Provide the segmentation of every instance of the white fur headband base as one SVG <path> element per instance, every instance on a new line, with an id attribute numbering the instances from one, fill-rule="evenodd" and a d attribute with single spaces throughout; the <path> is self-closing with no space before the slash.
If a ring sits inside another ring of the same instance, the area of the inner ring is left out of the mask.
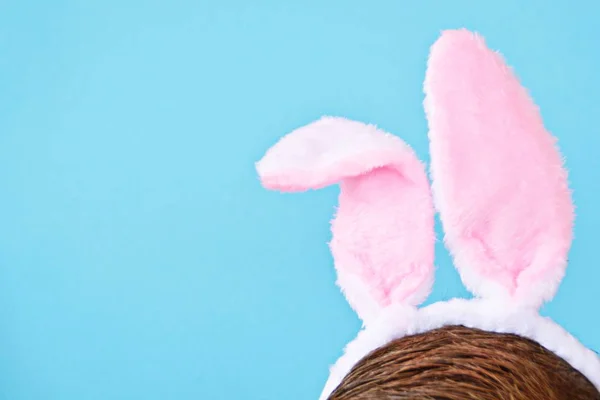
<path id="1" fill-rule="evenodd" d="M 564 329 L 550 319 L 539 315 L 538 310 L 519 307 L 507 307 L 507 303 L 482 300 L 453 299 L 447 302 L 439 302 L 420 309 L 412 307 L 392 306 L 382 312 L 378 319 L 371 325 L 365 328 L 345 349 L 345 353 L 330 370 L 330 376 L 319 399 L 326 400 L 343 379 L 358 362 L 370 353 L 396 339 L 426 332 L 447 326 L 458 325 L 490 332 L 514 334 L 533 340 L 563 359 L 585 376 L 600 390 L 600 360 L 594 352 L 588 349 Z"/>

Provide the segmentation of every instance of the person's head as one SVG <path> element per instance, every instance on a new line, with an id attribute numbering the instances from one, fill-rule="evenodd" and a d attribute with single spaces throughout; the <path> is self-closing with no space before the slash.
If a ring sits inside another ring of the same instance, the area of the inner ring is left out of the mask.
<path id="1" fill-rule="evenodd" d="M 533 341 L 516 335 L 492 333 L 458 326 L 449 326 L 421 334 L 408 336 L 393 341 L 369 354 L 357 364 L 328 398 L 328 400 L 551 400 L 600 400 L 600 393 L 588 379 L 562 359 Z"/>
<path id="2" fill-rule="evenodd" d="M 425 76 L 425 109 L 429 127 L 430 176 L 413 150 L 399 138 L 370 125 L 342 118 L 326 117 L 291 132 L 270 149 L 257 166 L 264 187 L 291 192 L 320 188 L 340 182 L 339 206 L 332 224 L 331 247 L 340 287 L 365 326 L 332 367 L 320 400 L 538 400 L 597 400 L 600 387 L 600 357 L 554 322 L 538 313 L 542 305 L 553 298 L 565 273 L 573 233 L 574 207 L 563 160 L 552 135 L 545 129 L 539 110 L 499 53 L 488 48 L 482 37 L 465 30 L 445 31 L 432 47 Z M 431 292 L 435 270 L 435 212 L 442 222 L 444 241 L 466 288 L 474 295 L 472 299 L 452 299 L 420 307 Z"/>

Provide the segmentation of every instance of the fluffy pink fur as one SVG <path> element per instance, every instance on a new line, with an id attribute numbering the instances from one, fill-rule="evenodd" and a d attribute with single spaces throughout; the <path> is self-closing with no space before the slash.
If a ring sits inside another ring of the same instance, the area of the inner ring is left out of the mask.
<path id="1" fill-rule="evenodd" d="M 432 48 L 425 83 L 425 106 L 428 119 L 434 196 L 446 234 L 446 241 L 465 285 L 481 299 L 469 300 L 455 299 L 419 309 L 415 307 L 428 296 L 433 280 L 433 207 L 427 178 L 423 167 L 411 149 L 398 138 L 369 125 L 340 118 L 324 118 L 292 132 L 271 148 L 257 166 L 262 182 L 267 188 L 284 191 L 303 191 L 340 183 L 339 208 L 332 225 L 333 238 L 331 244 L 340 287 L 366 326 L 332 368 L 330 376 L 320 398 L 325 400 L 356 363 L 366 355 L 395 338 L 457 324 L 490 331 L 512 333 L 533 339 L 566 360 L 600 387 L 600 359 L 557 324 L 539 314 L 537 307 L 553 296 L 563 276 L 571 242 L 574 212 L 565 169 L 553 138 L 545 129 L 537 108 L 499 55 L 487 48 L 482 38 L 465 30 L 445 31 Z"/>
<path id="2" fill-rule="evenodd" d="M 333 236 L 331 246 L 338 275 L 338 281 L 349 302 L 366 324 L 373 320 L 383 308 L 393 304 L 417 305 L 427 297 L 432 286 L 434 249 L 433 208 L 427 176 L 423 167 L 410 147 L 397 137 L 384 132 L 373 126 L 340 118 L 324 118 L 290 133 L 271 149 L 256 166 L 263 184 L 267 188 L 285 191 L 300 191 L 319 188 L 341 181 L 338 212 L 332 224 Z"/>
<path id="3" fill-rule="evenodd" d="M 499 54 L 487 48 L 482 38 L 465 30 L 446 31 L 432 47 L 425 84 L 425 107 L 428 118 L 434 198 L 446 232 L 446 242 L 455 258 L 455 262 L 467 287 L 477 295 L 484 297 L 504 296 L 521 303 L 536 307 L 553 297 L 563 275 L 571 242 L 574 212 L 565 170 L 554 139 L 545 129 L 539 111 Z"/>

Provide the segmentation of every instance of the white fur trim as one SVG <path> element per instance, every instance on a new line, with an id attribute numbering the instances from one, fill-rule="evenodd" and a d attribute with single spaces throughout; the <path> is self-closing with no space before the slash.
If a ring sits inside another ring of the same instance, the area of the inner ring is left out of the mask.
<path id="1" fill-rule="evenodd" d="M 446 326 L 459 325 L 497 333 L 511 333 L 533 340 L 563 359 L 589 379 L 596 388 L 600 391 L 600 357 L 584 346 L 575 338 L 560 326 L 547 317 L 543 317 L 533 308 L 525 308 L 519 305 L 512 306 L 505 301 L 453 299 L 449 301 L 436 303 L 420 309 L 403 306 L 392 306 L 382 311 L 377 320 L 368 326 L 346 347 L 344 355 L 332 366 L 329 378 L 319 400 L 326 400 L 356 363 L 374 350 L 396 339 L 410 335 L 422 333 Z"/>

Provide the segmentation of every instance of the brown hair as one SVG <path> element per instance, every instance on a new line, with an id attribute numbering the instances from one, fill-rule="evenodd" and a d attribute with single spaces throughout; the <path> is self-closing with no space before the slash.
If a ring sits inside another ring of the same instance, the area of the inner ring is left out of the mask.
<path id="1" fill-rule="evenodd" d="M 422 334 L 400 338 L 374 351 L 359 362 L 344 379 L 327 400 L 600 400 L 600 394 L 588 379 L 562 359 L 535 342 L 517 335 L 492 333 L 460 326 L 449 326 Z"/>

